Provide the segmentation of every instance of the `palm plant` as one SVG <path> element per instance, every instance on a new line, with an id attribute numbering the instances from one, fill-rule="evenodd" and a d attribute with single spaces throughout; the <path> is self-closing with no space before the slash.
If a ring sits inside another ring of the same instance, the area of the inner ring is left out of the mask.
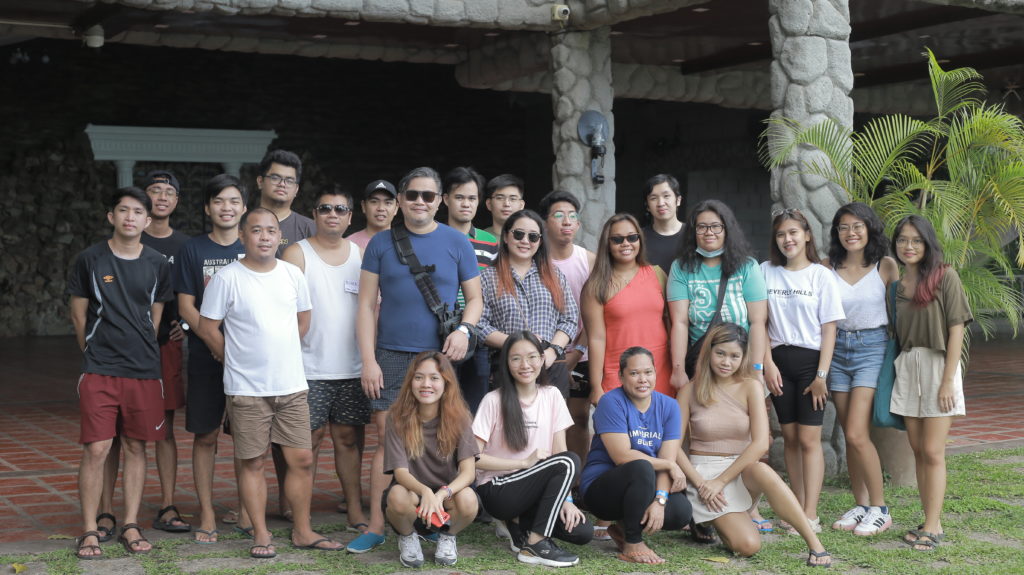
<path id="1" fill-rule="evenodd" d="M 995 318 L 1006 317 L 1016 337 L 1024 310 L 1024 297 L 1013 276 L 1024 266 L 1024 125 L 1019 117 L 1005 112 L 1001 105 L 987 105 L 983 100 L 985 89 L 979 73 L 970 67 L 944 71 L 930 50 L 927 54 L 930 80 L 936 106 L 936 116 L 926 121 L 899 114 L 876 117 L 856 132 L 830 119 L 807 127 L 785 117 L 772 117 L 761 137 L 760 155 L 763 165 L 776 169 L 789 162 L 799 147 L 807 146 L 819 150 L 824 158 L 797 167 L 800 173 L 817 175 L 840 187 L 851 201 L 860 201 L 872 206 L 885 223 L 889 235 L 902 217 L 916 213 L 933 222 L 947 261 L 959 273 L 977 322 L 987 339 L 993 334 Z M 1016 239 L 1016 249 L 1007 248 Z"/>

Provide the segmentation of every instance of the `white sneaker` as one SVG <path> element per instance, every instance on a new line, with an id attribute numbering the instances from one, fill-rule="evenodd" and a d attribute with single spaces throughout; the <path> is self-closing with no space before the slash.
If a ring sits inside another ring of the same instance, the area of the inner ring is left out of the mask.
<path id="1" fill-rule="evenodd" d="M 889 513 L 883 513 L 880 507 L 871 506 L 854 530 L 854 535 L 861 536 L 872 536 L 883 532 L 890 528 L 892 524 L 892 519 Z"/>
<path id="2" fill-rule="evenodd" d="M 498 538 L 511 539 L 511 535 L 504 521 L 500 520 L 495 520 L 495 536 Z"/>
<path id="3" fill-rule="evenodd" d="M 456 536 L 445 533 L 440 533 L 434 557 L 436 563 L 443 566 L 452 566 L 456 564 L 458 558 L 457 553 Z"/>
<path id="4" fill-rule="evenodd" d="M 832 524 L 832 528 L 836 530 L 849 531 L 854 530 L 865 516 L 868 512 L 861 506 L 857 505 L 848 511 Z"/>
<path id="5" fill-rule="evenodd" d="M 403 566 L 414 568 L 422 566 L 423 562 L 423 554 L 419 538 L 415 532 L 408 535 L 399 535 L 398 540 L 398 545 L 400 553 L 400 561 Z"/>

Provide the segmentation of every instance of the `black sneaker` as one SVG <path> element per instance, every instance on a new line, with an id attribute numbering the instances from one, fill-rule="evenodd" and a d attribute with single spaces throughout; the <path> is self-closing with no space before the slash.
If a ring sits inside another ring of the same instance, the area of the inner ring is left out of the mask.
<path id="1" fill-rule="evenodd" d="M 567 552 L 561 549 L 549 538 L 545 538 L 533 544 L 524 543 L 517 556 L 518 561 L 530 564 L 538 564 L 551 567 L 567 567 L 576 565 L 579 561 L 578 556 Z"/>
<path id="2" fill-rule="evenodd" d="M 510 536 L 509 539 L 510 548 L 515 553 L 519 553 L 522 548 L 527 542 L 527 535 L 521 528 L 517 522 L 507 521 L 505 524 Z"/>

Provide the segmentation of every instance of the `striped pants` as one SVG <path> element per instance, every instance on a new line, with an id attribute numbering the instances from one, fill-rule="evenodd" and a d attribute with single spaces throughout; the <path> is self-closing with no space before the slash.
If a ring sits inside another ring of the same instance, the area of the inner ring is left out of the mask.
<path id="1" fill-rule="evenodd" d="M 593 527 L 585 522 L 578 525 L 571 531 L 567 531 L 559 518 L 560 509 L 576 479 L 581 464 L 578 455 L 567 451 L 549 457 L 528 468 L 519 470 L 493 479 L 477 487 L 477 492 L 485 509 L 494 517 L 505 521 L 517 519 L 521 529 L 547 537 L 554 537 L 570 543 L 581 545 L 590 541 L 593 535 Z"/>

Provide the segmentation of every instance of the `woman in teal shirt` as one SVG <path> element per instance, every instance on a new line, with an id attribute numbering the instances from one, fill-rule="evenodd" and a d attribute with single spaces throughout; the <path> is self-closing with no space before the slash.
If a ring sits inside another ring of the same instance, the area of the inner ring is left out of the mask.
<path id="1" fill-rule="evenodd" d="M 682 389 L 693 375 L 686 370 L 687 353 L 708 330 L 719 308 L 718 293 L 723 272 L 728 278 L 719 322 L 737 323 L 749 332 L 751 357 L 763 357 L 767 343 L 767 294 L 763 276 L 744 234 L 730 208 L 719 200 L 705 200 L 696 205 L 690 214 L 678 257 L 672 264 L 667 289 L 671 321 L 670 342 L 673 369 L 671 382 L 676 389 Z M 759 378 L 764 382 L 760 364 L 755 364 Z"/>

